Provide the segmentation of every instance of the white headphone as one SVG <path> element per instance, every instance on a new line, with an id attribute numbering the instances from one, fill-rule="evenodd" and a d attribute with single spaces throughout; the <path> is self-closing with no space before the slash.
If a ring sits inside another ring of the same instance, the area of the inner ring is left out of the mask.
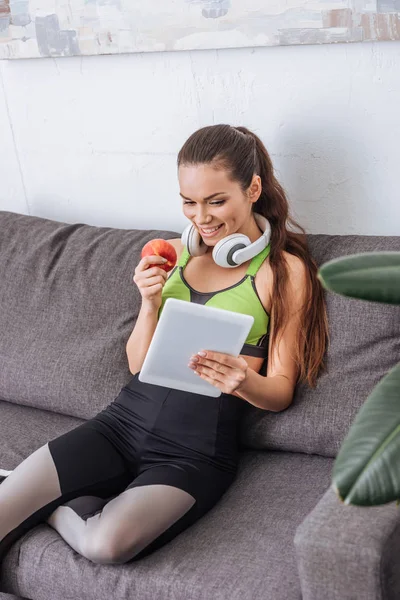
<path id="1" fill-rule="evenodd" d="M 229 235 L 221 239 L 213 248 L 212 255 L 214 262 L 221 267 L 229 268 L 233 268 L 238 266 L 257 255 L 269 244 L 271 233 L 270 223 L 265 217 L 258 213 L 253 213 L 256 221 L 263 233 L 253 244 L 246 235 L 238 233 Z M 191 256 L 201 256 L 207 252 L 208 246 L 204 242 L 200 234 L 193 224 L 189 224 L 182 233 L 181 240 L 182 244 L 186 246 L 188 251 Z"/>

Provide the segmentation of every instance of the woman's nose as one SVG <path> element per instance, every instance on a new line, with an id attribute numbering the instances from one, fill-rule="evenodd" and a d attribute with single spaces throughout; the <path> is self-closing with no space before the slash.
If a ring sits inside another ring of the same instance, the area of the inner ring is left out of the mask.
<path id="1" fill-rule="evenodd" d="M 210 218 L 207 213 L 207 210 L 205 210 L 199 209 L 197 220 L 200 224 L 204 225 L 210 222 Z"/>

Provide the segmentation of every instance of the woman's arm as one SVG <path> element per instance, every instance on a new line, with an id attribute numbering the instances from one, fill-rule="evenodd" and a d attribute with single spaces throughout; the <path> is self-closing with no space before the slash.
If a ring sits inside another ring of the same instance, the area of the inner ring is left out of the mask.
<path id="1" fill-rule="evenodd" d="M 277 412 L 286 409 L 292 402 L 299 373 L 299 366 L 294 358 L 296 339 L 300 325 L 300 317 L 306 298 L 305 294 L 307 273 L 304 263 L 296 256 L 288 255 L 289 277 L 287 289 L 290 311 L 284 330 L 272 353 L 272 335 L 274 328 L 274 312 L 271 310 L 270 335 L 269 342 L 267 375 L 263 376 L 253 370 L 248 370 L 248 377 L 241 389 L 234 393 L 255 406 L 267 410 Z"/>
<path id="2" fill-rule="evenodd" d="M 159 310 L 148 306 L 143 302 L 134 328 L 126 344 L 126 350 L 130 372 L 134 375 L 141 370 L 143 363 L 155 331 L 158 321 L 158 316 Z M 167 240 L 175 249 L 177 256 L 177 265 L 184 247 L 182 246 L 180 237 Z M 167 273 L 167 280 L 172 273 L 172 270 Z"/>
<path id="3" fill-rule="evenodd" d="M 294 392 L 293 385 L 284 374 L 277 374 L 273 376 L 263 376 L 249 368 L 247 372 L 247 376 L 245 384 L 240 390 L 233 392 L 233 394 L 255 406 L 262 409 L 277 412 L 285 410 L 292 403 Z"/>
<path id="4" fill-rule="evenodd" d="M 142 366 L 155 330 L 158 322 L 158 309 L 150 308 L 142 304 L 135 326 L 130 336 L 126 345 L 126 350 L 130 373 L 135 374 L 141 370 Z"/>

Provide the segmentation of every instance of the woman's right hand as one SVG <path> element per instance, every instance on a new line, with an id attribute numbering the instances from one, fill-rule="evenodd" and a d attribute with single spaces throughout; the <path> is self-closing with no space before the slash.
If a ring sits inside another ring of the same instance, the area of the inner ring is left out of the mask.
<path id="1" fill-rule="evenodd" d="M 149 266 L 151 265 L 155 265 L 155 263 L 163 264 L 167 261 L 163 257 L 156 255 L 152 256 L 146 256 L 142 258 L 135 269 L 135 274 L 133 278 L 134 283 L 138 286 L 142 299 L 142 304 L 158 311 L 162 303 L 162 290 L 168 277 L 167 272 L 157 266 Z"/>

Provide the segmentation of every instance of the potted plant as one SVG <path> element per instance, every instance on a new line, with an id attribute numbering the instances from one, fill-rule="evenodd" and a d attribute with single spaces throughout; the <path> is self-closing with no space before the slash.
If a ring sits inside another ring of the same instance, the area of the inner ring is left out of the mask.
<path id="1" fill-rule="evenodd" d="M 400 363 L 392 368 L 374 388 L 357 414 L 340 448 L 334 463 L 332 474 L 332 484 L 340 500 L 346 504 L 369 506 L 383 504 L 396 500 L 398 506 L 400 497 Z M 400 305 L 400 252 L 375 252 L 351 255 L 331 260 L 322 265 L 318 271 L 318 277 L 325 289 L 342 295 L 364 300 Z"/>

